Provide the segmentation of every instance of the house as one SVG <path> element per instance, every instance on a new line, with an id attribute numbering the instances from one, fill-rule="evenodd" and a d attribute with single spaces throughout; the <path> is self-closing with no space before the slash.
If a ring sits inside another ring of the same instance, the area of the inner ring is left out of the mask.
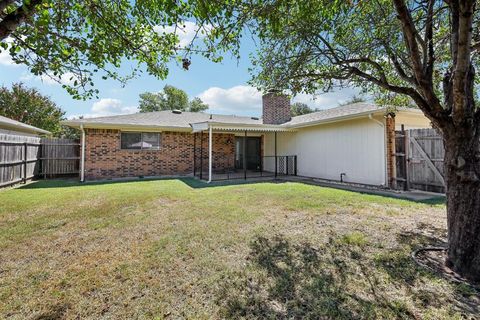
<path id="1" fill-rule="evenodd" d="M 263 95 L 263 118 L 174 111 L 165 111 L 64 121 L 64 124 L 80 129 L 82 133 L 81 180 L 128 177 L 193 175 L 208 181 L 226 179 L 284 175 L 295 175 L 373 185 L 389 185 L 394 176 L 395 164 L 394 151 L 395 133 L 402 125 L 406 128 L 427 128 L 431 126 L 429 121 L 419 110 L 402 108 L 398 109 L 394 113 L 387 109 L 368 103 L 357 103 L 291 118 L 290 112 L 290 98 L 279 93 L 271 92 Z"/>
<path id="2" fill-rule="evenodd" d="M 15 135 L 30 136 L 34 136 L 50 134 L 50 132 L 30 125 L 20 122 L 0 115 L 0 133 L 4 134 Z"/>

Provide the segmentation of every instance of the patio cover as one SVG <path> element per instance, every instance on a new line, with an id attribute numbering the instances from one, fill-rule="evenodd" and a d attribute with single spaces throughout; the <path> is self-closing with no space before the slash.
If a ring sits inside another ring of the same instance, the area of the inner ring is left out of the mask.
<path id="1" fill-rule="evenodd" d="M 213 158 L 212 137 L 212 131 L 229 131 L 252 132 L 293 132 L 297 130 L 278 125 L 266 124 L 252 124 L 226 123 L 211 121 L 207 121 L 205 122 L 191 123 L 192 133 L 207 131 L 209 135 L 208 152 L 208 182 L 212 182 L 212 162 Z M 276 133 L 275 135 L 275 142 L 276 140 Z"/>

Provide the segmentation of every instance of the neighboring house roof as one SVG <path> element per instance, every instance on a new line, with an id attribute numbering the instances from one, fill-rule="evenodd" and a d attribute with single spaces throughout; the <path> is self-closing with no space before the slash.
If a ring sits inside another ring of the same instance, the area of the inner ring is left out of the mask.
<path id="1" fill-rule="evenodd" d="M 284 130 L 288 128 L 295 128 L 314 125 L 327 122 L 341 121 L 374 113 L 387 113 L 388 107 L 380 107 L 374 104 L 366 103 L 356 103 L 329 109 L 323 110 L 308 114 L 294 117 L 289 122 L 279 125 L 267 125 L 263 123 L 261 118 L 249 117 L 230 115 L 220 115 L 204 113 L 186 112 L 177 113 L 169 110 L 165 111 L 112 116 L 63 121 L 64 124 L 75 127 L 82 125 L 86 128 L 160 128 L 189 130 L 193 127 L 198 127 L 201 131 L 206 126 L 210 125 L 217 126 L 224 128 L 229 125 L 233 128 L 241 128 L 247 126 L 254 128 L 259 128 Z M 418 110 L 401 108 L 402 111 L 409 110 L 416 113 L 422 113 Z"/>
<path id="2" fill-rule="evenodd" d="M 18 121 L 2 116 L 0 116 L 0 129 L 2 129 L 10 131 L 14 131 L 23 133 L 36 134 L 50 134 L 50 132 Z"/>

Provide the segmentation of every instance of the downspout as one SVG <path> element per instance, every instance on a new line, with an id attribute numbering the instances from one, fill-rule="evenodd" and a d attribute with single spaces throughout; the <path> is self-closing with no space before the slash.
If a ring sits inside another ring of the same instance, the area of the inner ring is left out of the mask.
<path id="1" fill-rule="evenodd" d="M 383 129 L 384 139 L 384 157 L 383 155 L 384 161 L 384 166 L 385 186 L 388 186 L 388 182 L 387 155 L 387 139 L 385 125 L 384 123 L 374 118 L 373 119 L 373 114 L 369 114 L 368 117 L 371 120 L 375 122 L 380 125 Z"/>
<path id="2" fill-rule="evenodd" d="M 81 135 L 81 141 L 80 160 L 80 182 L 84 182 L 85 156 L 85 131 L 83 125 L 83 124 L 80 125 Z"/>

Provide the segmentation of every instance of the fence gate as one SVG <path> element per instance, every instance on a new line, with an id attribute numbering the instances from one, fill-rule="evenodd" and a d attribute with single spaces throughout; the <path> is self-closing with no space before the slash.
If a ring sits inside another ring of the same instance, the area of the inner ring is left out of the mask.
<path id="1" fill-rule="evenodd" d="M 408 130 L 397 131 L 395 144 L 396 154 L 396 188 L 405 190 L 414 189 L 427 191 L 445 193 L 444 168 L 444 150 L 443 141 L 441 137 L 435 129 L 412 129 Z"/>

